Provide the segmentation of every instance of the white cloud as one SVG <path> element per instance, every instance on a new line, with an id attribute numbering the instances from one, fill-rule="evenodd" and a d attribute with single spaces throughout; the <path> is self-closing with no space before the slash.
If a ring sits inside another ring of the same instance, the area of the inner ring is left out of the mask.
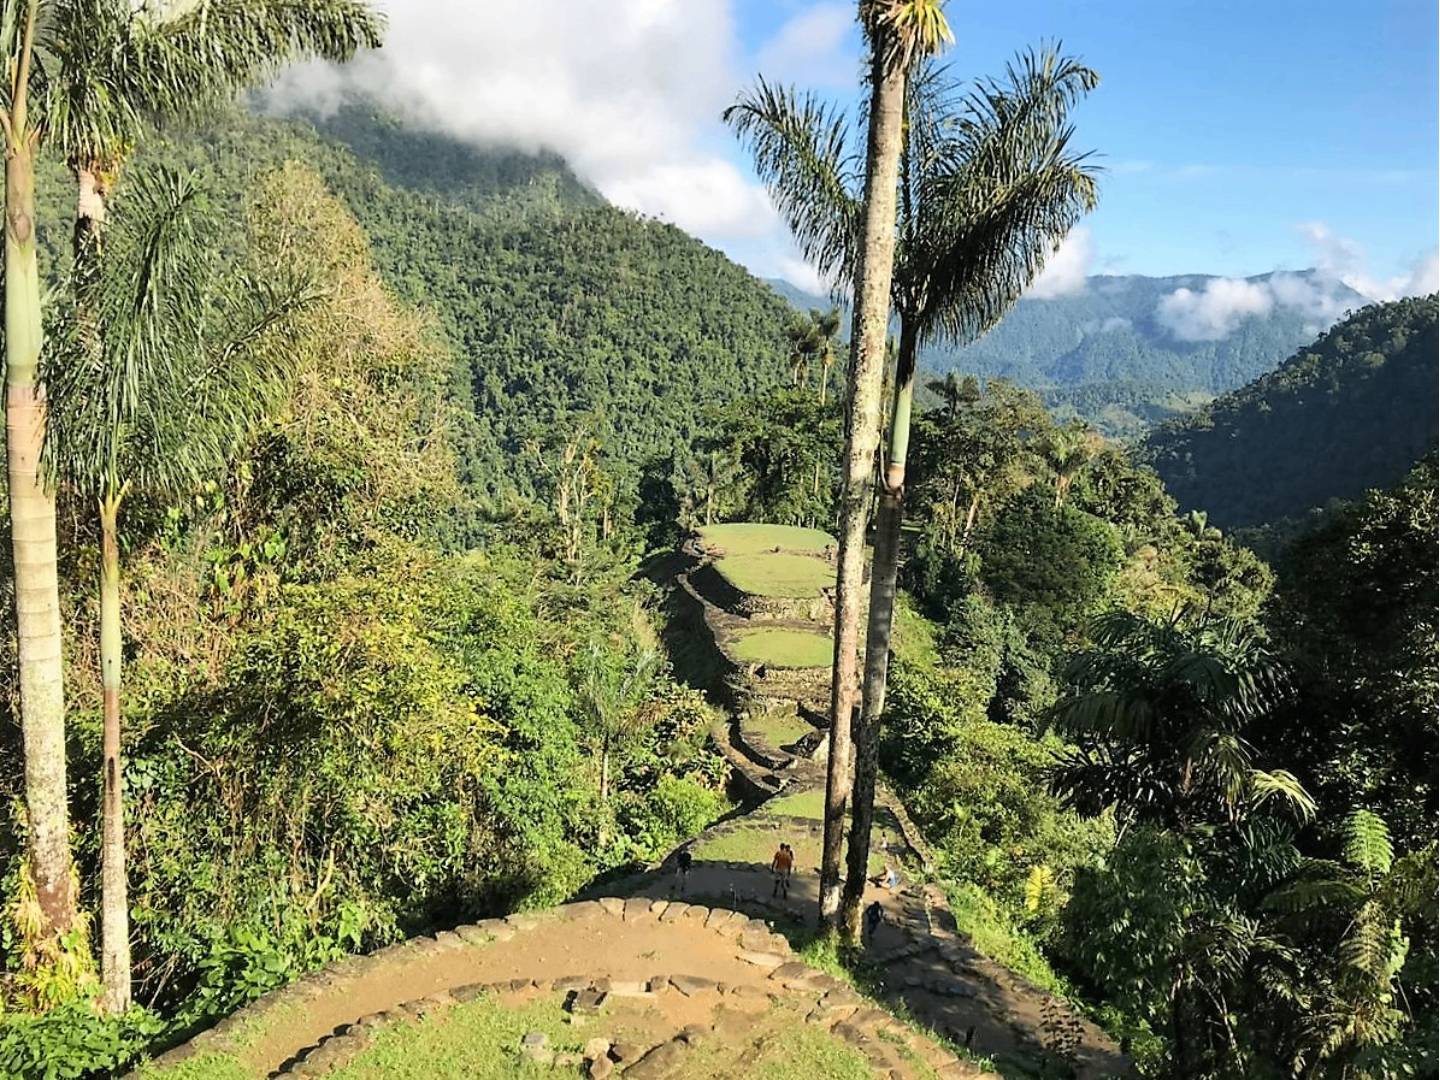
<path id="1" fill-rule="evenodd" d="M 1157 306 L 1156 317 L 1177 339 L 1185 341 L 1212 341 L 1226 337 L 1247 317 L 1268 314 L 1276 301 L 1267 284 L 1227 278 L 1216 278 L 1207 282 L 1202 291 L 1181 288 L 1161 298 Z"/>
<path id="2" fill-rule="evenodd" d="M 680 225 L 688 231 L 704 235 L 764 236 L 783 226 L 764 189 L 742 175 L 733 164 L 716 156 L 688 162 L 677 162 L 636 169 L 614 179 L 604 188 L 606 196 L 616 204 L 637 209 Z"/>
<path id="3" fill-rule="evenodd" d="M 1306 325 L 1325 327 L 1339 319 L 1347 309 L 1355 306 L 1353 295 L 1340 287 L 1343 283 L 1323 273 L 1308 275 L 1280 272 L 1271 275 L 1267 283 L 1278 305 L 1296 310 L 1312 321 Z"/>
<path id="4" fill-rule="evenodd" d="M 1377 278 L 1368 273 L 1365 251 L 1355 240 L 1338 235 L 1326 223 L 1313 221 L 1300 224 L 1299 229 L 1316 252 L 1316 266 L 1321 275 L 1343 283 L 1371 302 L 1389 301 L 1408 296 L 1427 294 L 1440 288 L 1440 253 L 1433 249 L 1419 259 L 1406 273 L 1386 278 Z"/>
<path id="5" fill-rule="evenodd" d="M 855 51 L 855 5 L 851 2 L 835 2 L 831 1 L 811 6 L 792 16 L 758 52 L 755 63 L 757 71 L 768 80 L 792 83 L 808 88 L 844 89 L 852 93 L 857 83 L 858 55 Z"/>
<path id="6" fill-rule="evenodd" d="M 312 63 L 286 72 L 270 95 L 280 105 L 334 108 L 348 91 L 366 92 L 410 121 L 473 143 L 554 149 L 614 203 L 667 219 L 715 243 L 781 228 L 762 187 L 724 157 L 729 148 L 717 116 L 744 81 L 736 65 L 737 40 L 729 0 L 552 0 L 540 19 L 531 0 L 385 0 L 389 22 L 385 47 L 341 68 Z"/>
<path id="7" fill-rule="evenodd" d="M 1416 262 L 1408 272 L 1383 279 L 1369 275 L 1364 248 L 1354 240 L 1339 235 L 1323 222 L 1306 222 L 1298 227 L 1315 251 L 1315 271 L 1305 274 L 1277 271 L 1264 281 L 1213 279 L 1199 292 L 1182 288 L 1162 298 L 1157 307 L 1156 317 L 1177 339 L 1192 341 L 1218 340 L 1229 335 L 1245 317 L 1265 314 L 1275 307 L 1296 311 L 1306 318 L 1306 332 L 1317 332 L 1331 325 L 1361 301 L 1381 302 L 1440 290 L 1440 254 L 1433 250 Z"/>
<path id="8" fill-rule="evenodd" d="M 1089 270 L 1095 255 L 1093 236 L 1087 226 L 1076 226 L 1066 237 L 1049 259 L 1040 275 L 1034 280 L 1025 294 L 1028 298 L 1045 300 L 1077 294 L 1084 291 Z"/>
<path id="9" fill-rule="evenodd" d="M 777 275 L 802 290 L 820 296 L 828 295 L 830 288 L 829 283 L 819 275 L 813 267 L 803 259 L 795 256 L 782 255 L 777 258 Z"/>

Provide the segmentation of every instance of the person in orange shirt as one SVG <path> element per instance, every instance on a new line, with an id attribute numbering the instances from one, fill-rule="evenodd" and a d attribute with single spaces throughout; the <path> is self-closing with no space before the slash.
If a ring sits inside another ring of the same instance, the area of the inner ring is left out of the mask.
<path id="1" fill-rule="evenodd" d="M 788 892 L 794 861 L 794 852 L 787 843 L 781 843 L 774 856 L 770 867 L 774 876 L 774 887 L 771 897 L 778 896 L 788 899 Z"/>

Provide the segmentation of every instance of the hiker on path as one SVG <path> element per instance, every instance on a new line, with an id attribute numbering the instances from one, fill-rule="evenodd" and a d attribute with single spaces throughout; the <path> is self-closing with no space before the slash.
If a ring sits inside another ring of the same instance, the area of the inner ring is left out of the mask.
<path id="1" fill-rule="evenodd" d="M 872 884 L 893 892 L 899 886 L 899 876 L 892 864 L 887 861 L 884 866 L 884 873 L 868 879 Z"/>
<path id="2" fill-rule="evenodd" d="M 771 870 L 774 877 L 774 887 L 772 891 L 772 897 L 777 896 L 787 899 L 794 859 L 793 851 L 787 843 L 781 843 L 772 859 Z"/>
<path id="3" fill-rule="evenodd" d="M 688 881 L 688 876 L 694 859 L 688 848 L 680 850 L 676 859 L 676 878 L 679 884 L 679 891 L 684 894 Z M 672 884 L 672 893 L 674 887 Z"/>
<path id="4" fill-rule="evenodd" d="M 884 913 L 883 908 L 879 900 L 874 900 L 865 908 L 864 917 L 865 939 L 872 943 L 877 929 L 884 920 Z"/>

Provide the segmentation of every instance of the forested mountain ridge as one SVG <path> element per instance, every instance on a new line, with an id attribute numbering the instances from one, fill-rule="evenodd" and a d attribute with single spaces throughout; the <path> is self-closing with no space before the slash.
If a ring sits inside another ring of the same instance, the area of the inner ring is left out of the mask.
<path id="1" fill-rule="evenodd" d="M 1212 521 L 1224 527 L 1260 524 L 1301 513 L 1335 499 L 1357 499 L 1366 489 L 1394 485 L 1418 459 L 1436 447 L 1437 302 L 1434 295 L 1366 307 L 1324 334 L 1272 372 L 1206 406 L 1195 417 L 1160 427 L 1147 440 L 1145 453 L 1181 506 L 1206 510 Z"/>
<path id="2" fill-rule="evenodd" d="M 630 502 L 645 460 L 693 436 L 701 409 L 740 399 L 784 378 L 786 304 L 744 269 L 679 229 L 608 205 L 552 154 L 475 150 L 445 137 L 416 133 L 367 108 L 349 107 L 327 119 L 281 119 L 238 113 L 208 125 L 203 132 L 155 143 L 145 154 L 199 167 L 238 204 L 251 177 L 293 159 L 315 168 L 365 228 L 379 272 L 402 299 L 432 312 L 457 357 L 455 391 L 462 404 L 461 469 L 470 490 L 485 499 L 505 503 L 512 494 L 532 495 L 546 468 L 547 440 L 582 432 L 593 437 L 619 503 Z"/>
<path id="3" fill-rule="evenodd" d="M 1207 274 L 1162 277 L 1097 275 L 1089 278 L 1080 293 L 1045 299 L 1024 299 L 982 339 L 962 348 L 931 344 L 921 349 L 921 363 L 928 371 L 1005 378 L 1040 393 L 1059 417 L 1080 416 L 1119 438 L 1140 434 L 1148 425 L 1187 411 L 1212 396 L 1238 387 L 1275 366 L 1322 329 L 1325 318 L 1292 305 L 1272 303 L 1265 312 L 1242 318 L 1215 340 L 1183 340 L 1161 315 L 1161 301 L 1182 288 L 1198 294 L 1218 278 Z M 1278 281 L 1312 297 L 1326 294 L 1331 304 L 1359 308 L 1364 298 L 1340 283 L 1321 279 L 1312 271 L 1258 275 L 1245 282 L 1268 290 Z M 824 301 L 784 282 L 770 281 L 774 289 L 799 308 L 821 305 Z"/>

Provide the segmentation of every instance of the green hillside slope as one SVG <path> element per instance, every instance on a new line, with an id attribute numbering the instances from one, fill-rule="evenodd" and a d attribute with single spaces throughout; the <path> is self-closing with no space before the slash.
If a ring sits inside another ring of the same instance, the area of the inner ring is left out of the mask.
<path id="1" fill-rule="evenodd" d="M 255 176 L 290 159 L 315 168 L 355 215 L 372 241 L 377 268 L 403 299 L 432 311 L 457 357 L 455 389 L 475 419 L 460 439 L 465 477 L 475 493 L 495 498 L 533 491 L 542 470 L 532 447 L 585 430 L 594 434 L 624 503 L 645 460 L 690 437 L 701 411 L 762 390 L 783 377 L 785 304 L 747 271 L 677 228 L 610 206 L 553 155 L 476 150 L 441 136 L 417 133 L 363 108 L 350 107 L 325 120 L 283 120 L 239 114 L 148 153 L 187 162 L 209 173 L 224 196 L 239 201 Z"/>
<path id="2" fill-rule="evenodd" d="M 1213 522 L 1225 527 L 1258 524 L 1302 512 L 1336 498 L 1352 499 L 1369 488 L 1394 485 L 1419 458 L 1436 447 L 1437 304 L 1434 295 L 1364 308 L 1317 339 L 1271 373 L 1209 405 L 1192 418 L 1160 427 L 1147 440 L 1147 455 L 1182 507 L 1205 509 Z"/>

